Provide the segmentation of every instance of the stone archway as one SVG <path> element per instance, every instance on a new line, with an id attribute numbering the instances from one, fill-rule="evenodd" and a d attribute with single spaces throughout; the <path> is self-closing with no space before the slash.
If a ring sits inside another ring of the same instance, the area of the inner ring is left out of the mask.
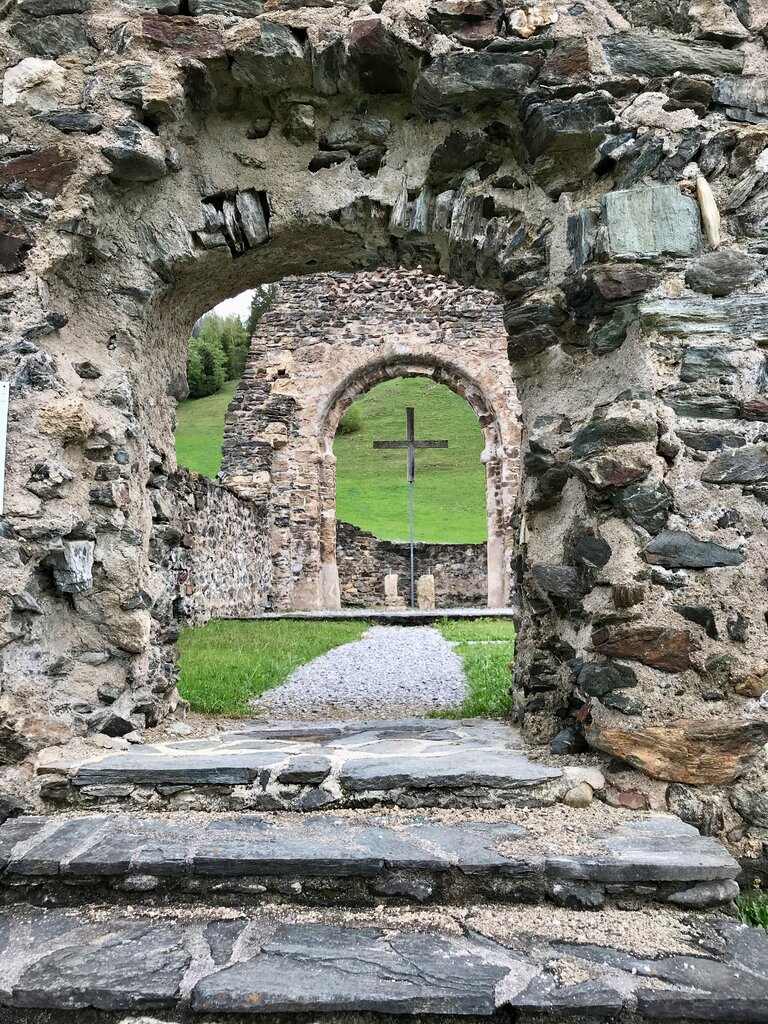
<path id="1" fill-rule="evenodd" d="M 259 283 L 310 272 L 417 266 L 500 295 L 523 418 L 523 479 L 517 535 L 522 619 L 517 710 L 530 734 L 546 740 L 578 711 L 591 718 L 585 738 L 658 778 L 679 784 L 729 784 L 746 772 L 768 735 L 764 693 L 768 690 L 765 508 L 768 464 L 765 358 L 768 280 L 765 271 L 765 48 L 758 13 L 716 2 L 714 21 L 695 4 L 681 22 L 662 14 L 648 35 L 645 5 L 589 0 L 532 15 L 500 9 L 489 18 L 386 1 L 376 8 L 299 8 L 278 1 L 266 15 L 163 15 L 108 3 L 73 17 L 86 44 L 63 54 L 72 41 L 18 5 L 3 23 L 5 136 L 0 262 L 10 284 L 3 290 L 0 371 L 12 386 L 1 583 L 4 722 L 19 737 L 23 715 L 53 718 L 62 730 L 102 729 L 105 706 L 153 722 L 174 708 L 175 596 L 151 555 L 159 537 L 185 537 L 165 486 L 175 467 L 172 436 L 174 402 L 183 393 L 185 341 L 194 318 L 221 299 Z"/>
<path id="2" fill-rule="evenodd" d="M 383 381 L 404 376 L 424 376 L 450 388 L 471 406 L 483 430 L 488 532 L 488 606 L 507 606 L 512 591 L 513 515 L 519 480 L 519 446 L 518 405 L 507 358 L 501 306 L 492 294 L 462 288 L 421 272 L 381 272 L 352 275 L 323 275 L 284 282 L 276 307 L 269 311 L 253 339 L 248 368 L 228 414 L 224 440 L 223 481 L 237 493 L 263 501 L 269 506 L 273 580 L 273 606 L 278 609 L 331 609 L 341 607 L 336 559 L 335 462 L 333 442 L 340 419 L 355 399 Z"/>

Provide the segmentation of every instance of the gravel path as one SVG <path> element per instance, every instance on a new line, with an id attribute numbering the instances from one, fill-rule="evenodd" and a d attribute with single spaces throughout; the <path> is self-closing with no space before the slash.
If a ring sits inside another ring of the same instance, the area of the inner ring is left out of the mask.
<path id="1" fill-rule="evenodd" d="M 268 692 L 253 702 L 256 713 L 274 718 L 305 720 L 318 718 L 357 719 L 422 716 L 432 711 L 459 706 L 467 695 L 466 681 L 460 659 L 437 630 L 427 627 L 372 627 L 360 640 L 334 649 L 294 671 L 284 684 Z"/>

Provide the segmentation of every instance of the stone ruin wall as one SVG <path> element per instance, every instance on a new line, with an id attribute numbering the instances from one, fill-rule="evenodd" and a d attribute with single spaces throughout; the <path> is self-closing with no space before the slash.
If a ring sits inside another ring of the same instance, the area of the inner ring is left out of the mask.
<path id="1" fill-rule="evenodd" d="M 398 574 L 398 594 L 408 605 L 410 598 L 410 551 L 407 543 L 382 540 L 352 524 L 337 521 L 337 557 L 342 607 L 386 607 L 384 596 L 384 578 L 389 572 Z M 434 574 L 436 604 L 437 608 L 481 607 L 487 603 L 487 550 L 485 544 L 442 544 L 417 542 L 415 546 L 415 575 Z"/>
<path id="2" fill-rule="evenodd" d="M 267 541 L 265 510 L 243 500 L 224 487 L 201 475 L 179 467 L 173 475 L 155 481 L 153 525 L 151 555 L 154 566 L 168 575 L 163 595 L 164 611 L 156 604 L 156 614 L 164 617 L 167 630 L 166 639 L 172 640 L 180 625 L 200 625 L 212 618 L 247 618 L 266 609 L 271 583 L 272 570 Z"/>
<path id="3" fill-rule="evenodd" d="M 512 521 L 520 474 L 519 407 L 509 369 L 501 307 L 493 293 L 464 288 L 421 271 L 378 271 L 374 273 L 320 274 L 282 282 L 276 302 L 264 316 L 252 340 L 248 364 L 226 417 L 221 478 L 238 494 L 268 507 L 274 578 L 272 607 L 286 609 L 339 608 L 344 602 L 337 564 L 334 439 L 338 423 L 354 400 L 380 382 L 400 376 L 420 375 L 447 385 L 468 402 L 478 416 L 484 435 L 490 564 L 489 579 L 482 602 L 501 607 L 511 601 L 514 539 Z M 349 562 L 343 571 L 349 581 Z"/>
<path id="4" fill-rule="evenodd" d="M 417 266 L 469 286 L 492 290 L 501 300 L 523 421 L 521 499 L 513 525 L 521 605 L 516 711 L 529 736 L 546 741 L 566 725 L 592 746 L 629 764 L 621 789 L 725 834 L 745 854 L 761 850 L 768 821 L 763 750 L 768 731 L 766 347 L 768 343 L 768 59 L 765 0 L 593 0 L 520 3 L 426 0 L 306 7 L 275 0 L 190 0 L 189 14 L 97 0 L 15 0 L 0 19 L 4 125 L 0 134 L 0 375 L 12 383 L 6 502 L 0 532 L 0 591 L 4 786 L 31 787 L 29 764 L 17 750 L 21 733 L 41 747 L 103 723 L 102 687 L 120 692 L 132 712 L 166 716 L 177 704 L 164 608 L 165 577 L 151 567 L 152 476 L 174 472 L 173 408 L 183 391 L 186 340 L 195 318 L 229 294 L 291 275 Z M 60 585 L 87 567 L 93 553 L 92 585 L 72 594 Z M 96 667 L 81 659 L 90 650 L 108 654 Z M 280 430 L 292 398 L 273 412 Z"/>

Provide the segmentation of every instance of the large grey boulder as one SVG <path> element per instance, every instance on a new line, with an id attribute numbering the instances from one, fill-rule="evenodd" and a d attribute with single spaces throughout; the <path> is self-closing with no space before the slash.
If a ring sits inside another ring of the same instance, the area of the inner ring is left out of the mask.
<path id="1" fill-rule="evenodd" d="M 697 569 L 741 565 L 747 557 L 742 552 L 708 541 L 702 541 L 683 530 L 664 530 L 645 547 L 645 557 L 648 562 L 670 568 L 692 568 Z"/>

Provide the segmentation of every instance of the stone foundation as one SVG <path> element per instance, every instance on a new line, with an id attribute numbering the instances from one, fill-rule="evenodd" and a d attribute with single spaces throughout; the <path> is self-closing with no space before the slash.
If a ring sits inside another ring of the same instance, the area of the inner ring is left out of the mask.
<path id="1" fill-rule="evenodd" d="M 408 605 L 410 598 L 410 553 L 408 543 L 381 540 L 351 524 L 337 521 L 337 559 L 342 607 L 387 608 L 384 587 L 385 576 L 390 573 L 398 575 L 398 594 Z M 487 560 L 485 544 L 439 544 L 417 543 L 415 547 L 415 575 L 433 574 L 435 578 L 435 596 L 437 608 L 476 607 L 487 604 Z"/>

